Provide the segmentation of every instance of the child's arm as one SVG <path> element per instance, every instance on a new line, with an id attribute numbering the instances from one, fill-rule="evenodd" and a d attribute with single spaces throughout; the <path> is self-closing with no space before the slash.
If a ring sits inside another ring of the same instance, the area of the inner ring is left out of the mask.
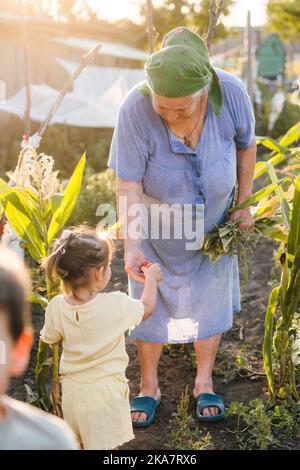
<path id="1" fill-rule="evenodd" d="M 53 298 L 49 303 L 46 309 L 44 325 L 40 333 L 40 337 L 42 341 L 48 344 L 52 347 L 58 344 L 62 341 L 62 336 L 60 331 L 60 327 L 58 330 L 57 321 L 58 317 L 57 313 L 56 304 L 56 298 Z"/>
<path id="2" fill-rule="evenodd" d="M 157 286 L 158 282 L 162 280 L 162 273 L 160 268 L 158 264 L 154 263 L 149 267 L 143 267 L 142 270 L 145 276 L 145 280 L 144 289 L 142 295 L 140 299 L 144 305 L 145 310 L 144 315 L 142 320 L 146 320 L 150 316 L 152 315 L 155 309 L 157 301 Z"/>

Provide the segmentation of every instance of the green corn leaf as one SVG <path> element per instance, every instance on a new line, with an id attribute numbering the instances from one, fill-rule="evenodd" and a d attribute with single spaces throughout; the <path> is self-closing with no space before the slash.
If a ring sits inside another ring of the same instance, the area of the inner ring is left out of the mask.
<path id="1" fill-rule="evenodd" d="M 272 201 L 268 200 L 265 205 L 257 205 L 254 209 L 252 213 L 252 214 L 255 219 L 255 220 L 262 217 L 264 214 L 275 213 L 280 205 L 280 202 L 278 201 Z"/>
<path id="2" fill-rule="evenodd" d="M 9 194 L 13 192 L 13 188 L 1 178 L 0 179 L 0 200 L 4 198 Z"/>
<path id="3" fill-rule="evenodd" d="M 53 215 L 58 208 L 61 203 L 62 199 L 63 199 L 64 195 L 63 193 L 54 193 L 50 199 L 50 200 L 47 206 L 44 216 L 44 220 L 47 220 L 50 215 Z"/>
<path id="4" fill-rule="evenodd" d="M 18 188 L 14 188 L 14 191 L 17 195 L 22 205 L 27 216 L 31 219 L 33 223 L 35 223 L 36 227 L 38 230 L 41 237 L 43 237 L 43 224 L 44 224 L 39 206 L 36 204 L 35 200 L 31 197 L 29 193 L 25 194 L 22 190 Z"/>
<path id="5" fill-rule="evenodd" d="M 289 152 L 289 149 L 285 146 L 281 144 L 280 144 L 270 137 L 258 137 L 256 140 L 257 145 L 261 144 L 262 145 L 267 148 L 273 151 L 278 152 L 284 153 L 284 154 Z"/>
<path id="6" fill-rule="evenodd" d="M 267 377 L 270 396 L 272 401 L 274 401 L 275 392 L 274 391 L 273 364 L 272 366 L 272 343 L 273 331 L 274 317 L 277 305 L 280 288 L 279 286 L 271 290 L 270 296 L 265 318 L 265 331 L 263 349 L 263 362 Z"/>
<path id="7" fill-rule="evenodd" d="M 0 200 L 14 193 L 17 194 L 19 200 L 23 207 L 22 212 L 27 215 L 28 218 L 35 222 L 42 236 L 43 230 L 43 222 L 39 208 L 36 203 L 38 200 L 36 196 L 30 189 L 27 189 L 25 194 L 21 189 L 16 187 L 12 187 L 2 179 L 0 179 Z"/>
<path id="8" fill-rule="evenodd" d="M 272 157 L 268 160 L 268 164 L 269 163 L 275 167 L 276 166 L 280 164 L 284 161 L 292 157 L 292 153 L 278 153 Z M 258 162 L 257 162 L 255 166 L 254 177 L 253 179 L 255 180 L 261 176 L 266 173 L 267 169 L 265 165 L 262 164 L 264 163 L 260 161 Z"/>
<path id="9" fill-rule="evenodd" d="M 277 225 L 282 225 L 283 223 L 282 216 L 280 215 L 274 215 L 276 216 L 260 217 L 254 217 L 256 226 L 259 228 L 261 226 L 274 227 Z"/>
<path id="10" fill-rule="evenodd" d="M 291 219 L 291 226 L 289 235 L 288 240 L 288 254 L 294 255 L 297 249 L 300 244 L 300 177 L 297 177 L 295 181 L 295 190 L 293 202 L 293 209 Z"/>
<path id="11" fill-rule="evenodd" d="M 39 198 L 32 189 L 28 188 L 26 188 L 25 191 L 32 199 L 34 201 L 39 204 Z"/>
<path id="12" fill-rule="evenodd" d="M 287 257 L 286 258 L 283 263 L 282 267 L 281 276 L 281 309 L 283 309 L 284 304 L 287 290 L 288 288 L 290 276 L 290 270 L 288 266 Z"/>
<path id="13" fill-rule="evenodd" d="M 24 211 L 24 206 L 20 201 L 16 192 L 11 192 L 3 201 L 2 199 L 2 204 L 7 218 L 11 226 L 19 236 L 23 240 L 25 241 L 28 249 L 31 255 L 36 261 L 40 261 L 46 255 L 44 242 L 41 239 L 35 225 L 32 221 Z"/>
<path id="14" fill-rule="evenodd" d="M 49 228 L 47 237 L 49 246 L 60 229 L 65 225 L 71 214 L 76 204 L 81 188 L 86 159 L 85 152 L 79 161 L 69 182 L 64 192 L 64 195 L 59 206 L 55 209 Z"/>
<path id="15" fill-rule="evenodd" d="M 48 304 L 48 299 L 45 297 L 37 293 L 32 292 L 29 296 L 28 299 L 29 302 L 36 303 L 40 305 L 43 309 L 47 309 L 46 308 Z"/>
<path id="16" fill-rule="evenodd" d="M 271 164 L 267 162 L 263 162 L 263 163 L 267 168 L 268 173 L 272 182 L 273 183 L 277 183 L 278 185 L 275 191 L 279 199 L 282 211 L 282 214 L 284 222 L 288 230 L 290 230 L 290 209 L 284 193 L 281 187 L 278 183 L 279 183 L 279 180 L 275 172 L 274 168 Z"/>
<path id="17" fill-rule="evenodd" d="M 51 209 L 53 214 L 54 214 L 56 210 L 57 210 L 61 203 L 64 196 L 64 194 L 62 193 L 55 193 L 51 198 L 51 202 L 50 200 L 51 205 Z"/>
<path id="18" fill-rule="evenodd" d="M 275 167 L 284 161 L 292 157 L 300 158 L 300 148 L 287 148 L 288 146 L 300 139 L 300 122 L 298 122 L 289 129 L 285 135 L 281 139 L 278 143 L 272 139 L 268 137 L 261 137 L 256 140 L 257 144 L 261 144 L 273 151 L 278 152 L 270 158 L 267 162 Z M 254 176 L 254 180 L 261 176 L 266 172 L 266 168 L 263 162 L 257 162 L 255 168 Z"/>
<path id="19" fill-rule="evenodd" d="M 288 130 L 286 134 L 282 137 L 279 143 L 281 145 L 285 147 L 299 140 L 300 138 L 300 121 L 299 121 Z"/>
<path id="20" fill-rule="evenodd" d="M 280 180 L 279 179 L 278 183 L 274 183 L 270 184 L 259 190 L 253 194 L 242 203 L 233 207 L 229 209 L 228 208 L 228 213 L 230 213 L 240 209 L 255 205 L 257 203 L 262 199 L 268 196 L 273 192 L 275 191 L 278 186 L 288 181 L 292 181 L 292 177 L 287 177 Z"/>
<path id="21" fill-rule="evenodd" d="M 294 280 L 291 284 L 292 284 L 292 287 L 289 287 L 286 294 L 286 300 L 288 297 L 289 301 L 289 303 L 285 302 L 284 306 L 288 307 L 286 308 L 284 312 L 284 316 L 283 316 L 287 332 L 290 327 L 291 327 L 293 319 L 297 309 L 298 304 L 300 300 L 300 270 L 299 268 L 296 272 Z M 289 295 L 289 291 L 291 288 L 291 295 L 289 299 Z"/>
<path id="22" fill-rule="evenodd" d="M 300 299 L 300 245 L 299 245 L 295 254 L 294 260 L 291 271 L 289 284 L 286 293 L 284 302 L 282 308 L 283 316 L 283 320 L 287 326 L 290 324 L 297 307 L 298 300 Z"/>
<path id="23" fill-rule="evenodd" d="M 292 147 L 291 152 L 293 156 L 294 157 L 299 160 L 300 160 L 300 147 L 295 147 L 297 148 L 293 148 Z"/>
<path id="24" fill-rule="evenodd" d="M 271 227 L 265 226 L 264 227 L 258 228 L 256 226 L 256 231 L 266 238 L 271 238 L 274 240 L 287 243 L 288 236 L 282 229 L 280 226 L 275 227 Z"/>

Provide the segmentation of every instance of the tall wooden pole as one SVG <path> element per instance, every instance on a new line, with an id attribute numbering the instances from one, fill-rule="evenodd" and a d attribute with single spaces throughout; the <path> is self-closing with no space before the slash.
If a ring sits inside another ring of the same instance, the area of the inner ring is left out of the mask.
<path id="1" fill-rule="evenodd" d="M 152 2 L 151 0 L 147 0 L 147 21 L 148 37 L 149 51 L 151 55 L 154 51 L 154 35 L 153 16 L 153 7 Z"/>
<path id="2" fill-rule="evenodd" d="M 96 57 L 102 46 L 99 44 L 96 46 L 81 57 L 80 64 L 71 76 L 70 76 L 57 97 L 57 98 L 52 106 L 45 119 L 40 125 L 38 129 L 36 134 L 40 140 L 42 138 L 44 133 L 49 125 L 52 118 L 63 101 L 66 94 L 71 90 L 73 83 L 76 79 L 95 57 Z"/>
<path id="3" fill-rule="evenodd" d="M 29 55 L 28 34 L 26 20 L 25 13 L 26 15 L 24 0 L 21 0 L 21 13 L 22 17 L 23 39 L 24 63 L 24 77 L 25 97 L 24 120 L 24 130 L 26 135 L 30 138 L 31 132 L 30 114 L 31 108 L 31 102 L 30 85 L 29 62 Z"/>

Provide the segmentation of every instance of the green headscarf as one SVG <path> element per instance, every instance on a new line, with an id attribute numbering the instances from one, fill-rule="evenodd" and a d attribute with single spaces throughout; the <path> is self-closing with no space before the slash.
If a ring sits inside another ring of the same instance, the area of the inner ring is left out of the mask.
<path id="1" fill-rule="evenodd" d="M 209 94 L 210 104 L 215 114 L 219 117 L 222 107 L 222 93 L 219 79 L 214 69 L 210 64 L 208 50 L 204 41 L 199 35 L 188 28 L 184 27 L 180 27 L 173 30 L 166 34 L 162 42 L 162 49 L 152 54 L 145 65 L 146 81 L 140 89 L 142 94 L 149 94 L 149 88 L 159 95 L 169 97 L 177 97 L 188 96 L 198 91 L 206 85 L 210 84 Z"/>

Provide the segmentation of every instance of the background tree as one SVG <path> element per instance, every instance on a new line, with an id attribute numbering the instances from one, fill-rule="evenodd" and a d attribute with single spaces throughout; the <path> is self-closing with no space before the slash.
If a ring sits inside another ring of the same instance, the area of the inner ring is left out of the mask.
<path id="1" fill-rule="evenodd" d="M 210 0 L 199 0 L 192 2 L 189 0 L 163 0 L 163 1 L 160 7 L 153 8 L 153 20 L 156 33 L 156 43 L 159 47 L 162 37 L 169 31 L 179 26 L 187 26 L 191 27 L 201 35 L 203 36 L 207 33 L 209 22 L 209 12 Z M 227 36 L 230 32 L 229 28 L 225 29 L 222 19 L 230 13 L 230 7 L 234 4 L 234 0 L 224 0 L 222 13 L 215 32 L 213 40 L 214 41 Z M 143 27 L 146 28 L 146 2 L 142 3 L 140 12 L 142 17 L 144 18 Z M 141 46 L 145 46 L 145 44 L 140 44 Z"/>
<path id="2" fill-rule="evenodd" d="M 277 31 L 281 37 L 285 40 L 300 40 L 300 0 L 269 0 L 267 7 L 268 29 Z"/>
<path id="3" fill-rule="evenodd" d="M 290 72 L 291 76 L 295 75 L 293 68 L 294 50 L 294 42 L 300 40 L 300 0 L 269 0 L 267 7 L 267 16 L 268 20 L 267 29 L 270 31 L 274 31 L 278 32 L 282 39 L 288 42 L 288 49 L 290 65 Z"/>
<path id="4" fill-rule="evenodd" d="M 202 0 L 198 3 L 194 2 L 191 8 L 191 14 L 190 12 L 191 20 L 191 24 L 194 25 L 197 31 L 200 35 L 204 35 L 207 33 L 209 22 L 209 16 L 210 0 Z M 222 19 L 230 14 L 230 10 L 235 2 L 234 0 L 224 0 L 223 4 L 222 11 L 219 21 L 216 27 L 215 33 L 213 38 L 213 42 L 217 41 L 217 40 L 228 36 L 230 32 L 230 29 L 225 27 L 222 21 Z"/>

